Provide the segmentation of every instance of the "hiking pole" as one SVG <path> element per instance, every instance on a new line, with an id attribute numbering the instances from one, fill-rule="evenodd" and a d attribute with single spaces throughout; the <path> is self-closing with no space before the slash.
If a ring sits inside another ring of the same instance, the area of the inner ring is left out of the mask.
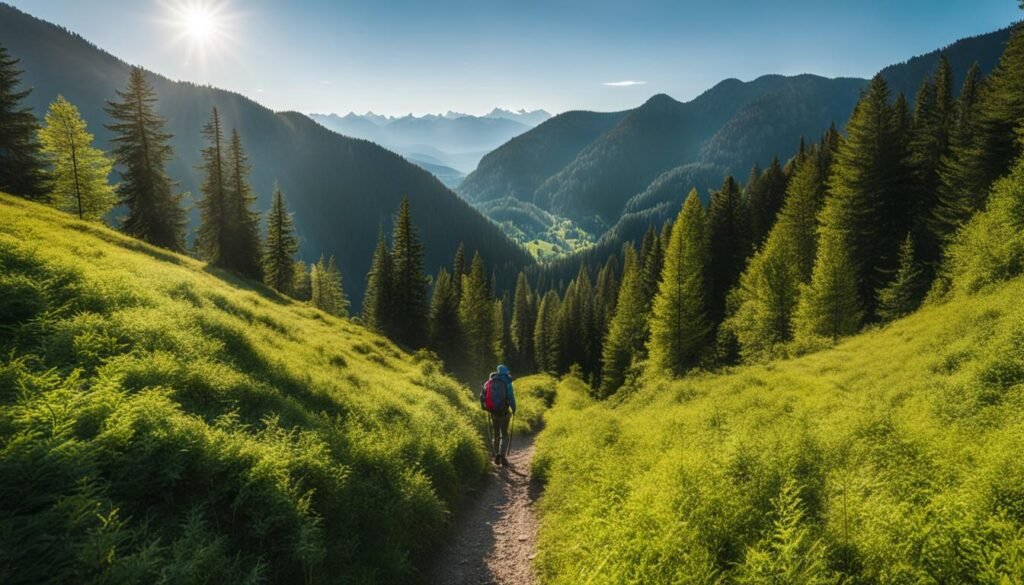
<path id="1" fill-rule="evenodd" d="M 509 427 L 507 443 L 505 453 L 504 455 L 507 459 L 508 452 L 509 454 L 511 448 L 511 444 L 512 432 L 514 427 L 515 413 L 513 412 L 510 420 Z"/>

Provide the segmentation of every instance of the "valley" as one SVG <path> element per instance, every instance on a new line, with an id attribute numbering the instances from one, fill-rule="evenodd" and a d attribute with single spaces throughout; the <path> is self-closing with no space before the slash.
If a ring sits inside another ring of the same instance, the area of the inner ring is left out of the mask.
<path id="1" fill-rule="evenodd" d="M 370 3 L 187 1 L 141 3 L 9 0 L 0 14 L 0 583 L 27 584 L 502 584 L 879 585 L 1024 583 L 1024 116 L 1024 2 L 935 8 L 920 3 L 754 7 L 725 30 L 719 4 L 670 5 L 644 0 L 626 13 L 598 3 L 503 7 L 449 0 L 433 5 Z"/>

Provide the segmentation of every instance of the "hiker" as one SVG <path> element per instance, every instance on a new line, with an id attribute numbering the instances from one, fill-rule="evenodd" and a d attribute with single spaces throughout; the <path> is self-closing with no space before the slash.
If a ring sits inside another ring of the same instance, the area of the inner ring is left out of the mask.
<path id="1" fill-rule="evenodd" d="M 507 466 L 508 462 L 506 456 L 510 445 L 509 424 L 516 410 L 516 404 L 511 375 L 508 367 L 504 365 L 499 365 L 496 372 L 491 373 L 480 395 L 481 406 L 490 413 L 491 421 L 491 435 L 492 451 L 496 465 Z"/>

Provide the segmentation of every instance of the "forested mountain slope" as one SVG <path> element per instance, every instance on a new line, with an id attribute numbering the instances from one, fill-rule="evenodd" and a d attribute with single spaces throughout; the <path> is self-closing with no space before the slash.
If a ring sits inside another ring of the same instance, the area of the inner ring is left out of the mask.
<path id="1" fill-rule="evenodd" d="M 439 372 L 436 362 L 414 358 L 351 321 L 335 318 L 253 283 L 38 204 L 0 194 L 0 478 L 0 579 L 5 583 L 73 582 L 152 583 L 168 579 L 185 583 L 409 582 L 464 489 L 478 480 L 487 462 L 480 438 L 482 419 L 470 391 Z"/>
<path id="2" fill-rule="evenodd" d="M 477 170 L 469 175 L 457 191 L 472 202 L 510 197 L 539 206 L 542 210 L 580 223 L 594 239 L 636 240 L 648 225 L 664 223 L 691 187 L 705 197 L 728 173 L 744 181 L 753 164 L 765 168 L 776 155 L 784 162 L 794 154 L 801 137 L 814 142 L 834 122 L 840 129 L 848 118 L 867 80 L 848 78 L 829 79 L 811 75 L 784 76 L 767 75 L 752 81 L 725 80 L 690 102 L 682 103 L 660 94 L 635 110 L 614 114 L 619 118 L 584 143 L 587 135 L 571 135 L 554 125 L 559 116 L 505 144 L 484 158 Z M 977 61 L 983 74 L 992 70 L 1010 34 L 1009 28 L 955 42 L 949 46 L 884 69 L 880 74 L 891 83 L 893 97 L 902 91 L 912 103 L 919 83 L 937 64 L 940 54 L 946 55 L 953 70 L 953 87 L 959 89 L 967 70 Z M 530 159 L 524 148 L 536 139 L 561 156 L 547 158 L 547 166 L 523 164 Z M 599 113 L 573 112 L 579 120 L 598 120 Z M 493 217 L 502 210 L 492 203 L 486 212 Z"/>
<path id="3" fill-rule="evenodd" d="M 470 250 L 479 250 L 486 261 L 516 266 L 530 262 L 528 256 L 496 230 L 489 222 L 425 170 L 372 143 L 335 134 L 297 112 L 276 113 L 243 96 L 216 88 L 172 81 L 152 73 L 148 76 L 159 96 L 159 113 L 167 118 L 175 154 L 168 171 L 195 200 L 199 192 L 199 153 L 202 143 L 200 132 L 213 107 L 218 107 L 225 127 L 238 129 L 252 165 L 251 182 L 258 196 L 258 210 L 267 210 L 276 180 L 285 194 L 301 240 L 301 256 L 312 262 L 322 253 L 336 255 L 350 297 L 359 305 L 379 226 L 390 232 L 390 221 L 402 197 L 408 196 L 425 246 L 425 267 L 431 273 L 450 261 L 460 241 Z M 127 82 L 129 65 L 72 33 L 0 3 L 0 39 L 24 71 L 22 82 L 34 89 L 27 101 L 39 117 L 60 93 L 78 107 L 104 149 L 111 135 L 103 126 L 110 121 L 103 108 Z"/>

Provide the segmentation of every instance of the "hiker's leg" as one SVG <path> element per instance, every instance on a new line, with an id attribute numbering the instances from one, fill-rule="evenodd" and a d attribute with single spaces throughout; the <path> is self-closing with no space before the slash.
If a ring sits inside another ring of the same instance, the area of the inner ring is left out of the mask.
<path id="1" fill-rule="evenodd" d="M 500 426 L 499 422 L 501 417 L 491 412 L 491 438 L 492 456 L 500 454 L 501 442 Z"/>
<path id="2" fill-rule="evenodd" d="M 505 413 L 505 414 L 496 419 L 497 424 L 500 434 L 499 454 L 504 455 L 509 444 L 509 428 L 511 417 L 510 413 Z"/>

